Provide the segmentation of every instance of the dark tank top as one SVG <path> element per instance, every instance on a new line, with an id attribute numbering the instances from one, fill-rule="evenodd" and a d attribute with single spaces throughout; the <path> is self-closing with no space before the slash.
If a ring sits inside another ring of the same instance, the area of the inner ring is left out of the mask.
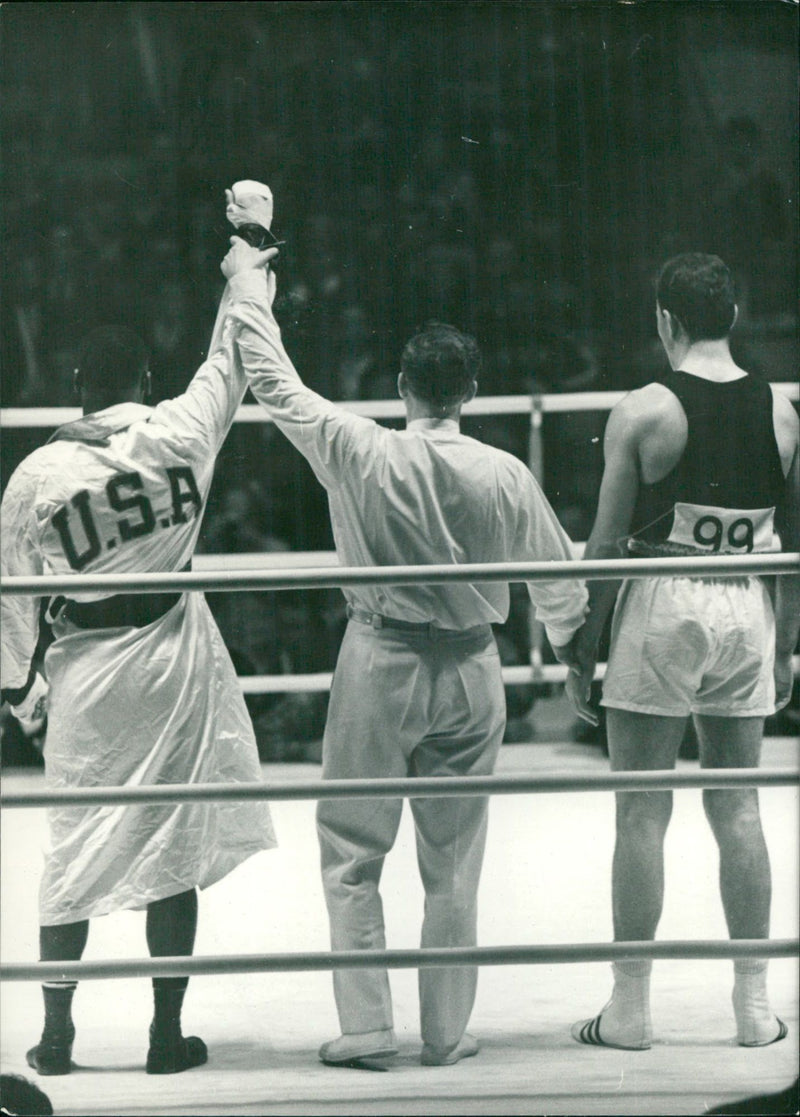
<path id="1" fill-rule="evenodd" d="M 733 553 L 773 550 L 774 510 L 783 490 L 784 476 L 774 430 L 772 393 L 768 383 L 749 375 L 730 381 L 718 383 L 681 371 L 672 371 L 659 380 L 677 397 L 686 415 L 688 426 L 687 444 L 678 463 L 664 478 L 653 484 L 641 484 L 628 544 L 629 553 L 639 555 Z"/>

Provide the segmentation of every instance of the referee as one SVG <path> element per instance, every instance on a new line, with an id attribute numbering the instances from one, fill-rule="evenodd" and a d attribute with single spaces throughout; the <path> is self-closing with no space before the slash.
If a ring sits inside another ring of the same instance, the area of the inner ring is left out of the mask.
<path id="1" fill-rule="evenodd" d="M 397 385 L 408 415 L 405 431 L 388 430 L 329 402 L 303 385 L 285 352 L 263 280 L 261 300 L 239 303 L 232 313 L 241 325 L 237 343 L 253 394 L 308 462 L 327 491 L 339 562 L 347 566 L 565 560 L 571 557 L 569 540 L 529 470 L 515 457 L 461 434 L 460 408 L 475 395 L 481 360 L 475 340 L 451 326 L 433 322 L 406 344 Z M 491 625 L 505 621 L 510 604 L 506 582 L 443 585 L 361 586 L 345 589 L 349 621 L 336 666 L 323 747 L 324 778 L 487 775 L 492 772 L 503 736 L 506 714 L 500 662 Z M 384 858 L 395 842 L 403 800 L 322 800 L 317 816 L 323 880 L 334 951 L 386 947 L 379 885 Z M 485 844 L 488 802 L 486 797 L 412 799 L 419 867 L 426 895 L 421 941 L 424 948 L 470 946 L 476 943 L 477 894 Z M 397 1053 L 388 976 L 384 969 L 335 970 L 334 988 L 342 1035 L 319 1050 L 325 1064 L 364 1066 Z M 424 967 L 419 974 L 423 1065 L 445 1065 L 477 1053 L 478 1043 L 466 1031 L 476 992 L 476 967 Z M 568 663 L 570 642 L 583 619 L 588 594 L 582 582 L 575 580 L 530 583 L 529 594 L 559 659 Z M 231 258 L 236 261 L 254 251 L 234 237 Z"/>

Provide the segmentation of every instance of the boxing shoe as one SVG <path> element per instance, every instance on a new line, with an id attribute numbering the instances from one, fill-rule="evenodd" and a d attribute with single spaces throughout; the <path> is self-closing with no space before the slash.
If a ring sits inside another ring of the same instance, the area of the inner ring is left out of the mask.
<path id="1" fill-rule="evenodd" d="M 477 1055 L 479 1048 L 479 1043 L 473 1036 L 465 1032 L 454 1047 L 446 1049 L 441 1049 L 425 1043 L 421 1052 L 420 1061 L 423 1066 L 447 1066 L 455 1064 L 463 1059 Z"/>
<path id="2" fill-rule="evenodd" d="M 652 1026 L 649 1002 L 649 988 L 651 964 L 648 960 L 628 963 L 615 963 L 612 967 L 614 975 L 614 988 L 612 997 L 596 1017 L 579 1021 L 571 1026 L 571 1035 L 578 1043 L 629 1050 L 649 1050 L 652 1040 Z"/>
<path id="3" fill-rule="evenodd" d="M 184 1037 L 179 1034 L 168 1039 L 158 1038 L 152 1025 L 149 1032 L 150 1042 L 146 1063 L 146 1073 L 156 1075 L 179 1073 L 207 1063 L 208 1058 L 207 1046 L 199 1037 L 194 1036 Z"/>
<path id="4" fill-rule="evenodd" d="M 53 1076 L 70 1074 L 73 1065 L 71 1060 L 72 1046 L 72 1040 L 61 1042 L 52 1042 L 43 1040 L 26 1053 L 26 1062 L 36 1073 L 42 1076 Z"/>
<path id="5" fill-rule="evenodd" d="M 319 1050 L 319 1058 L 326 1065 L 340 1067 L 351 1067 L 356 1069 L 387 1070 L 381 1061 L 398 1054 L 398 1049 L 392 1028 L 370 1032 L 344 1034 L 334 1040 L 324 1043 Z"/>
<path id="6" fill-rule="evenodd" d="M 766 963 L 759 960 L 742 960 L 735 963 L 735 979 L 732 1000 L 737 1026 L 737 1041 L 740 1046 L 749 1047 L 767 1046 L 784 1039 L 788 1033 L 787 1025 L 772 1012 L 768 1001 L 766 987 Z"/>

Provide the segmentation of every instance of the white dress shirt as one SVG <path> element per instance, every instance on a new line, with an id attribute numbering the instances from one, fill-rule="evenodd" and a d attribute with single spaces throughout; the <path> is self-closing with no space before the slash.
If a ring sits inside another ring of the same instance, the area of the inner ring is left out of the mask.
<path id="1" fill-rule="evenodd" d="M 269 303 L 264 282 L 262 299 L 251 298 L 252 286 L 230 313 L 242 324 L 237 343 L 252 392 L 276 424 L 305 457 L 327 491 L 336 549 L 341 565 L 354 566 L 570 560 L 570 542 L 534 477 L 520 459 L 462 434 L 455 419 L 413 419 L 403 431 L 390 430 L 327 401 L 304 385 L 284 349 Z M 427 622 L 450 630 L 506 621 L 510 605 L 507 583 L 467 583 L 439 585 L 386 585 L 346 587 L 344 596 L 355 608 L 410 622 Z M 578 579 L 528 583 L 530 597 L 552 643 L 565 645 L 582 622 L 587 602 L 586 585 Z"/>

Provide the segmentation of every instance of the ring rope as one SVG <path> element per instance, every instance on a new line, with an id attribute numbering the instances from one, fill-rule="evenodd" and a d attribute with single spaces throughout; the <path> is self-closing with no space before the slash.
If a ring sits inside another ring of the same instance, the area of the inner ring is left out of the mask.
<path id="1" fill-rule="evenodd" d="M 407 565 L 236 571 L 123 573 L 86 575 L 8 576 L 2 580 L 2 592 L 11 595 L 73 594 L 98 591 L 151 593 L 169 591 L 241 591 L 260 588 L 274 590 L 329 588 L 358 585 L 428 585 L 458 582 L 504 582 L 577 579 L 607 580 L 664 576 L 706 576 L 729 577 L 751 574 L 794 574 L 800 572 L 800 552 L 780 552 L 737 556 L 584 560 L 573 561 Z"/>
<path id="2" fill-rule="evenodd" d="M 272 675 L 266 674 L 237 676 L 243 693 L 251 695 L 274 693 L 301 693 L 322 692 L 331 690 L 333 671 Z M 564 683 L 570 670 L 566 665 L 533 663 L 528 665 L 502 667 L 502 678 L 504 685 L 511 686 Z M 601 681 L 605 676 L 606 664 L 598 661 L 593 681 Z M 795 675 L 800 675 L 800 656 L 794 655 L 792 659 L 792 668 Z"/>
<path id="3" fill-rule="evenodd" d="M 267 675 L 269 674 L 238 676 L 243 694 L 292 693 L 321 692 L 331 690 L 333 671 L 291 674 Z M 504 685 L 528 685 L 565 682 L 568 674 L 568 667 L 560 664 L 547 665 L 537 664 L 511 666 L 502 668 L 502 677 Z M 594 680 L 600 680 L 605 676 L 606 663 L 598 663 Z M 800 657 L 795 658 L 800 668 Z"/>
<path id="4" fill-rule="evenodd" d="M 531 414 L 610 410 L 628 393 L 624 391 L 601 391 L 599 392 L 549 393 L 529 395 L 506 395 L 477 397 L 462 408 L 462 415 Z M 9 428 L 43 428 L 56 427 L 81 417 L 82 409 L 75 407 L 10 407 L 0 409 L 0 425 Z M 400 399 L 373 401 L 336 401 L 338 406 L 357 414 L 376 419 L 392 419 L 405 418 L 405 407 Z M 259 404 L 245 404 L 238 408 L 234 421 L 241 423 L 255 422 L 270 423 L 272 419 Z M 794 400 L 800 399 L 800 386 L 791 382 L 772 383 L 774 388 Z"/>
<path id="5" fill-rule="evenodd" d="M 219 956 L 0 965 L 0 980 L 89 979 L 362 968 L 414 968 L 429 966 L 573 963 L 621 958 L 712 959 L 744 957 L 796 957 L 800 944 L 796 939 L 769 940 L 640 942 L 376 951 Z M 214 590 L 333 588 L 351 584 L 430 584 L 465 580 L 502 581 L 584 577 L 605 578 L 692 574 L 793 573 L 799 568 L 800 554 L 711 559 L 607 560 L 592 563 L 484 564 L 456 567 L 397 567 L 338 569 L 334 580 L 327 569 L 292 570 L 289 577 L 277 571 L 252 571 L 242 578 L 220 570 L 211 577 L 195 574 L 5 579 L 2 590 L 11 594 L 39 594 L 107 589 L 132 592 L 160 592 L 165 589 Z M 798 783 L 796 770 L 734 769 L 711 771 L 694 772 L 649 772 L 577 777 L 554 773 L 536 777 L 471 777 L 405 780 L 362 780 L 252 785 L 178 785 L 143 788 L 56 790 L 39 793 L 5 793 L 0 799 L 4 807 L 39 807 L 55 803 L 118 803 L 240 798 L 299 799 L 344 797 L 437 796 L 566 791 L 632 790 L 673 787 L 775 786 Z M 538 420 L 543 412 L 608 410 L 627 393 L 607 392 L 477 399 L 464 407 L 464 415 L 528 413 Z M 77 408 L 0 408 L 0 425 L 7 427 L 50 427 L 81 417 Z M 402 401 L 367 401 L 342 405 L 352 411 L 375 418 L 404 418 Z M 519 672 L 519 682 L 538 681 L 552 672 L 564 677 L 565 667 L 504 669 L 509 681 Z M 236 422 L 270 422 L 268 414 L 258 405 L 244 405 L 237 410 Z M 276 676 L 285 691 L 287 679 L 317 680 L 314 689 L 328 689 L 330 672 L 312 676 Z M 800 398 L 798 384 L 774 385 L 792 399 Z M 241 682 L 250 693 L 269 676 L 257 676 Z"/>
<path id="6" fill-rule="evenodd" d="M 75 980 L 141 977 L 166 977 L 257 972 L 302 972 L 347 969 L 383 968 L 398 969 L 443 966 L 575 963 L 609 961 L 632 958 L 711 960 L 751 957 L 770 958 L 796 957 L 800 941 L 793 939 L 743 939 L 739 940 L 679 940 L 565 944 L 550 945 L 431 948 L 399 950 L 367 950 L 324 952 L 303 952 L 214 956 L 188 956 L 99 961 L 24 963 L 7 963 L 0 965 L 0 980 L 11 981 Z"/>
<path id="7" fill-rule="evenodd" d="M 713 769 L 705 768 L 692 771 L 656 770 L 583 775 L 577 776 L 563 771 L 533 775 L 512 775 L 319 780 L 272 783 L 233 783 L 142 785 L 134 787 L 102 787 L 5 792 L 0 795 L 0 804 L 4 809 L 66 805 L 118 804 L 226 800 L 292 800 L 358 798 L 432 798 L 480 795 L 612 791 L 636 791 L 673 788 L 722 788 L 768 786 L 790 786 L 800 784 L 800 770 L 789 768 L 743 768 Z"/>

